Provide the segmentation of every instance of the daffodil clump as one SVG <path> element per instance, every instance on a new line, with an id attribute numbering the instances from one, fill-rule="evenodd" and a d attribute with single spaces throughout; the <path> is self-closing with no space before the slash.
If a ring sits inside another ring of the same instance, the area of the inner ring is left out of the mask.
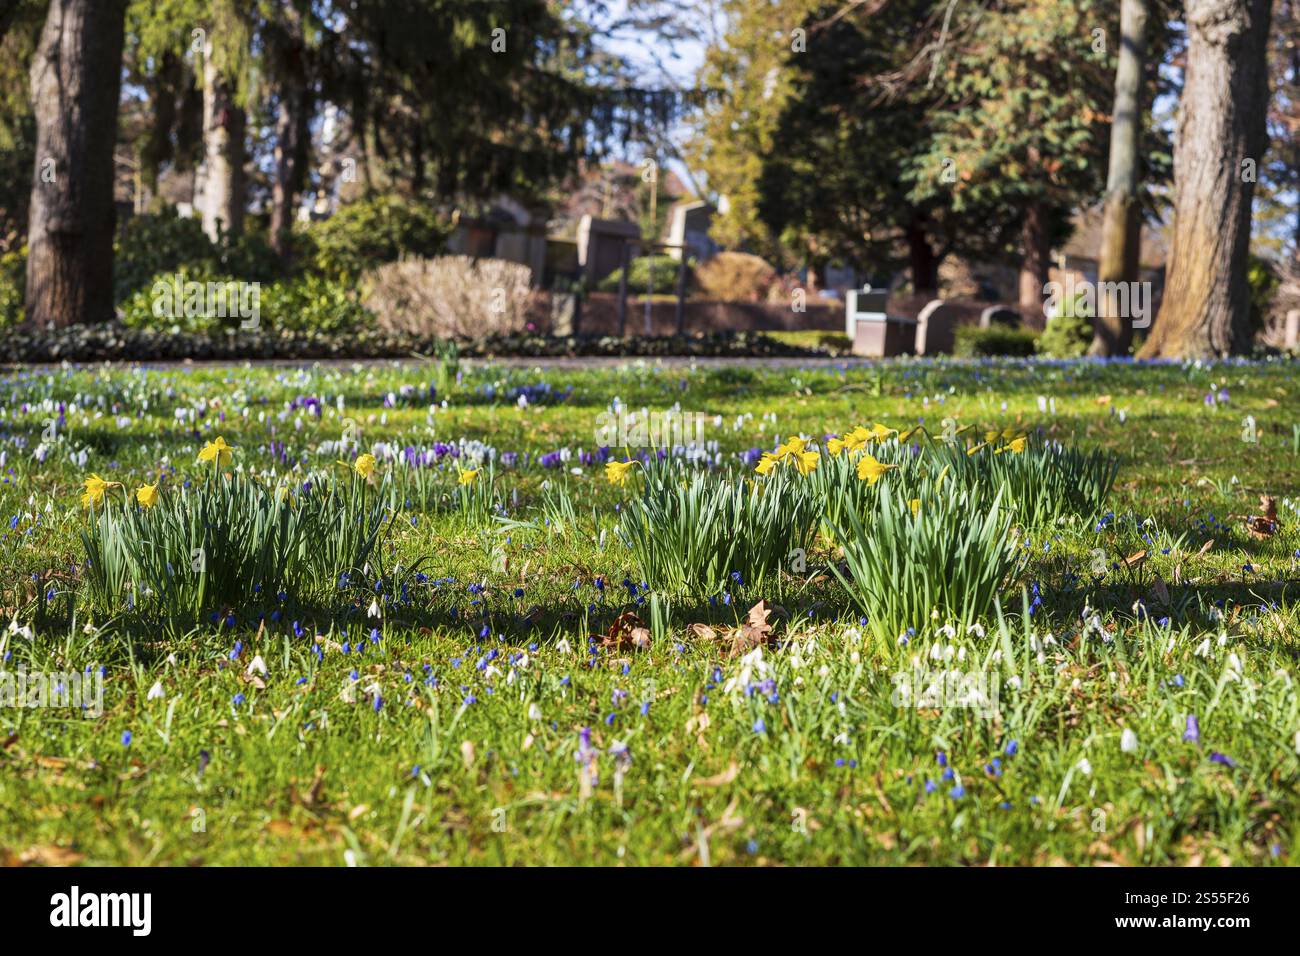
<path id="1" fill-rule="evenodd" d="M 158 482 L 142 485 L 128 496 L 121 484 L 92 473 L 84 479 L 82 501 L 91 514 L 81 536 L 88 558 L 85 572 L 96 604 L 179 622 L 196 620 L 215 607 L 239 607 L 274 594 L 323 592 L 376 558 L 381 533 L 394 519 L 391 489 L 367 496 L 364 489 L 376 472 L 376 458 L 368 453 L 343 466 L 354 475 L 360 488 L 348 488 L 329 474 L 314 475 L 299 485 L 269 482 L 242 472 L 221 473 L 233 463 L 235 449 L 219 437 L 203 446 L 197 461 L 215 469 L 206 479 L 164 493 Z M 112 505 L 114 489 L 123 491 L 118 507 Z"/>

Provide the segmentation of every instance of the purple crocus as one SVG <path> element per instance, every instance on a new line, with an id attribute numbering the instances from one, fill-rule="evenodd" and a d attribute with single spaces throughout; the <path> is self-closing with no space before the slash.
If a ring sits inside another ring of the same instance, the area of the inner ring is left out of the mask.
<path id="1" fill-rule="evenodd" d="M 1195 715 L 1188 715 L 1186 719 L 1186 728 L 1182 738 L 1184 742 L 1199 743 L 1200 737 L 1199 723 Z"/>

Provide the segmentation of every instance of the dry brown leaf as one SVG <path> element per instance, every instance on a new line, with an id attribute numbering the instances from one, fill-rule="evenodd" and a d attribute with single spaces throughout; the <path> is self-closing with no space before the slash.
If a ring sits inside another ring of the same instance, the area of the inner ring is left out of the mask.
<path id="1" fill-rule="evenodd" d="M 650 645 L 650 636 L 641 619 L 635 614 L 629 611 L 622 614 L 612 622 L 606 634 L 598 636 L 603 646 L 617 650 L 625 650 L 630 648 L 647 649 Z"/>
<path id="2" fill-rule="evenodd" d="M 741 656 L 756 647 L 768 643 L 771 635 L 771 626 L 767 620 L 771 613 L 764 600 L 761 600 L 748 611 L 746 619 L 739 628 L 731 631 L 732 643 L 730 656 Z"/>
<path id="3" fill-rule="evenodd" d="M 1247 530 L 1252 537 L 1259 538 L 1268 538 L 1277 532 L 1278 523 L 1276 505 L 1274 498 L 1263 494 L 1260 499 L 1261 515 L 1250 515 L 1245 521 Z"/>
<path id="4" fill-rule="evenodd" d="M 713 787 L 717 787 L 724 786 L 733 782 L 739 774 L 739 765 L 733 759 L 727 769 L 718 774 L 705 778 L 701 778 L 695 782 L 700 786 Z"/>
<path id="5" fill-rule="evenodd" d="M 718 635 L 714 628 L 701 623 L 694 623 L 688 626 L 687 632 L 703 640 L 712 641 L 716 640 Z"/>
<path id="6" fill-rule="evenodd" d="M 57 866 L 71 866 L 82 862 L 86 857 L 70 848 L 53 845 L 43 845 L 29 848 L 23 851 L 18 857 L 20 865 Z"/>

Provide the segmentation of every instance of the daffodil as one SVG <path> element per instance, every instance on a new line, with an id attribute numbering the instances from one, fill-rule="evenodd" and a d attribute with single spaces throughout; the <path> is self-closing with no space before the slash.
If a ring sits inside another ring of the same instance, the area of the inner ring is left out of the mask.
<path id="1" fill-rule="evenodd" d="M 755 470 L 759 475 L 767 475 L 775 468 L 778 463 L 777 457 L 770 453 L 764 453 Z"/>
<path id="2" fill-rule="evenodd" d="M 605 475 L 608 481 L 614 485 L 623 485 L 628 479 L 634 462 L 630 460 L 621 462 L 612 460 L 606 463 L 605 470 Z"/>
<path id="3" fill-rule="evenodd" d="M 882 441 L 891 436 L 899 434 L 897 430 L 886 426 L 880 423 L 874 423 L 869 433 L 876 441 Z"/>
<path id="4" fill-rule="evenodd" d="M 909 501 L 909 506 L 914 517 L 918 516 L 921 506 L 921 498 L 914 498 Z"/>
<path id="5" fill-rule="evenodd" d="M 459 474 L 459 486 L 466 486 L 475 481 L 479 473 L 479 469 L 474 469 L 470 470 L 462 470 Z"/>
<path id="6" fill-rule="evenodd" d="M 857 464 L 857 475 L 860 480 L 866 481 L 869 485 L 873 485 L 883 475 L 889 470 L 897 468 L 897 465 L 882 463 L 869 454 L 864 454 Z"/>
<path id="7" fill-rule="evenodd" d="M 363 478 L 367 479 L 374 473 L 377 462 L 373 454 L 366 453 L 357 457 L 353 465 L 354 470 Z"/>
<path id="8" fill-rule="evenodd" d="M 787 443 L 779 445 L 775 453 L 775 459 L 781 460 L 787 457 L 792 457 L 803 453 L 806 445 L 806 440 L 797 436 L 790 439 Z"/>
<path id="9" fill-rule="evenodd" d="M 972 456 L 988 445 L 988 442 L 983 442 L 978 444 L 974 445 L 967 449 L 967 455 Z"/>
<path id="10" fill-rule="evenodd" d="M 816 469 L 820 457 L 818 452 L 814 451 L 801 452 L 794 456 L 794 465 L 801 475 L 806 476 Z"/>
<path id="11" fill-rule="evenodd" d="M 833 456 L 837 456 L 841 454 L 847 446 L 847 442 L 837 437 L 832 437 L 827 442 L 827 449 Z"/>
<path id="12" fill-rule="evenodd" d="M 140 505 L 146 508 L 152 507 L 158 503 L 160 497 L 157 484 L 151 485 L 144 485 L 137 489 L 135 493 L 135 497 Z"/>
<path id="13" fill-rule="evenodd" d="M 1023 453 L 1026 447 L 1027 439 L 1024 435 L 1014 439 L 1005 447 L 1016 454 Z"/>
<path id="14" fill-rule="evenodd" d="M 206 463 L 215 462 L 220 466 L 228 465 L 232 458 L 233 448 L 226 443 L 223 437 L 219 436 L 214 441 L 207 443 L 199 453 L 199 460 Z"/>
<path id="15" fill-rule="evenodd" d="M 84 479 L 84 491 L 81 497 L 83 506 L 99 505 L 103 503 L 105 494 L 111 483 L 106 481 L 96 474 L 92 474 Z"/>

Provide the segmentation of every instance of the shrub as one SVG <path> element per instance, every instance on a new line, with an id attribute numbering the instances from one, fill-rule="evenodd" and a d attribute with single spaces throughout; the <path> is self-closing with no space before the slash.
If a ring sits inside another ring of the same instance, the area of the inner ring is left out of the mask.
<path id="1" fill-rule="evenodd" d="M 193 273 L 183 266 L 173 272 L 159 274 L 128 298 L 121 306 L 123 322 L 129 327 L 167 329 L 172 331 L 210 334 L 239 327 L 244 320 L 237 307 L 241 295 L 247 296 L 244 303 L 251 304 L 250 283 L 227 274 Z M 266 283 L 256 282 L 259 327 L 268 331 L 296 331 L 335 334 L 351 332 L 373 324 L 373 318 L 360 302 L 358 294 L 342 282 L 307 274 L 297 279 Z M 175 281 L 178 275 L 182 283 L 201 283 L 205 296 L 191 304 L 185 301 L 189 293 L 183 284 L 180 301 L 175 301 Z M 225 316 L 215 294 L 219 285 L 226 296 Z"/>
<path id="2" fill-rule="evenodd" d="M 640 294 L 651 288 L 657 294 L 669 294 L 675 292 L 680 261 L 670 256 L 661 254 L 633 258 L 629 264 L 628 283 L 627 287 L 629 294 Z M 597 289 L 604 292 L 617 292 L 620 285 L 621 269 L 617 269 L 599 281 Z M 688 261 L 687 270 L 687 287 L 689 291 L 692 287 L 691 267 Z"/>
<path id="3" fill-rule="evenodd" d="M 1093 338 L 1093 329 L 1091 312 L 1079 297 L 1072 302 L 1064 302 L 1060 313 L 1051 318 L 1038 342 L 1038 351 L 1045 356 L 1055 358 L 1077 358 L 1086 354 Z"/>
<path id="4" fill-rule="evenodd" d="M 311 224 L 300 236 L 305 255 L 317 270 L 331 277 L 357 277 L 367 270 L 406 257 L 428 257 L 437 255 L 443 248 L 451 228 L 430 206 L 419 201 L 408 201 L 392 195 L 382 195 L 343 205 L 330 218 Z"/>
<path id="5" fill-rule="evenodd" d="M 774 286 L 780 286 L 777 271 L 760 257 L 740 252 L 721 252 L 699 266 L 696 271 L 697 282 L 704 295 L 711 299 L 753 302 L 767 301 Z"/>
<path id="6" fill-rule="evenodd" d="M 6 328 L 21 323 L 24 318 L 26 255 L 25 250 L 0 253 L 0 328 Z"/>
<path id="7" fill-rule="evenodd" d="M 181 270 L 209 273 L 215 272 L 219 253 L 218 248 L 203 231 L 201 221 L 179 217 L 172 208 L 158 214 L 134 216 L 126 220 L 117 234 L 114 251 L 114 295 L 116 303 L 121 303 L 143 288 L 151 287 L 159 273 L 174 273 Z"/>
<path id="8" fill-rule="evenodd" d="M 971 325 L 957 327 L 955 332 L 954 355 L 965 358 L 1002 356 L 1029 357 L 1035 354 L 1036 336 L 1030 332 L 1008 328 L 992 327 L 984 329 Z"/>
<path id="9" fill-rule="evenodd" d="M 710 472 L 696 472 L 684 478 L 672 461 L 653 462 L 644 468 L 644 491 L 629 502 L 620 521 L 619 535 L 631 552 L 639 573 L 653 588 L 703 597 L 734 589 L 737 583 L 757 588 L 772 578 L 780 585 L 779 570 L 796 549 L 806 549 L 818 517 L 818 505 L 801 478 L 784 470 L 755 480 L 750 476 L 721 477 Z"/>
<path id="10" fill-rule="evenodd" d="M 523 331 L 534 303 L 531 291 L 531 271 L 525 266 L 499 259 L 474 259 L 463 256 L 448 256 L 431 259 L 410 259 L 383 265 L 363 277 L 363 304 L 375 314 L 381 328 L 423 336 L 442 338 L 466 338 Z"/>

